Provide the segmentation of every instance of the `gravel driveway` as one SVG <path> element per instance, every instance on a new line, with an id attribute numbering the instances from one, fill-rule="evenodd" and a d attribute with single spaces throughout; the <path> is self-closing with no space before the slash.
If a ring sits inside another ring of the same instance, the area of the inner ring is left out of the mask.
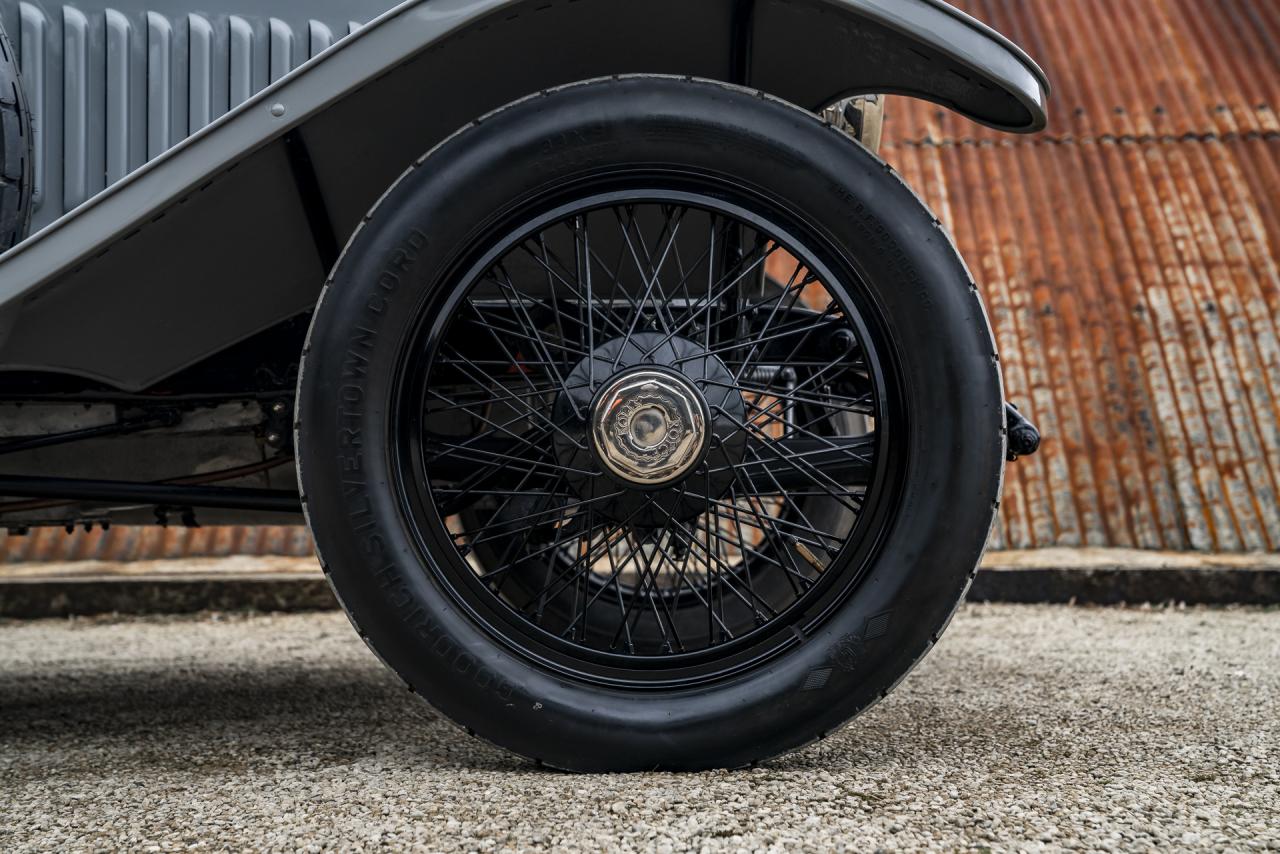
<path id="1" fill-rule="evenodd" d="M 751 771 L 714 773 L 581 776 L 542 771 L 462 734 L 408 695 L 369 653 L 339 614 L 126 621 L 0 623 L 0 850 L 357 849 L 500 850 L 546 848 L 593 851 L 620 847 L 671 850 L 990 848 L 995 849 L 1280 848 L 1280 610 L 1140 610 L 968 605 L 958 616 L 939 647 L 884 703 L 823 743 Z"/>

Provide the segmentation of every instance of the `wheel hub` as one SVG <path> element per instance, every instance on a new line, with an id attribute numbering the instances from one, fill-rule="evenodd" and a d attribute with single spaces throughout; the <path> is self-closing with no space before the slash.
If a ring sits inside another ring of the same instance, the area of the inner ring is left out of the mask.
<path id="1" fill-rule="evenodd" d="M 604 386 L 594 402 L 591 417 L 591 441 L 597 457 L 607 471 L 624 482 L 643 488 L 658 486 L 682 478 L 703 458 L 707 447 L 709 414 L 701 393 L 681 374 L 665 370 L 636 368 L 618 373 Z"/>
<path id="2" fill-rule="evenodd" d="M 643 527 L 661 527 L 673 519 L 688 519 L 705 511 L 708 499 L 720 498 L 735 480 L 735 465 L 742 461 L 746 441 L 744 401 L 731 372 L 718 357 L 690 340 L 648 331 L 604 343 L 579 362 L 567 377 L 552 412 L 559 428 L 554 439 L 558 461 L 570 471 L 565 480 L 593 509 L 614 520 Z"/>

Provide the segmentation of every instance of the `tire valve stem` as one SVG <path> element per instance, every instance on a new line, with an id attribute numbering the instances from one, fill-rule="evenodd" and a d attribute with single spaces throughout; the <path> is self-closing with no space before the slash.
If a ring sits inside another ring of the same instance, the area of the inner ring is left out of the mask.
<path id="1" fill-rule="evenodd" d="M 798 540 L 793 540 L 795 550 L 810 564 L 819 572 L 824 572 L 826 568 L 826 564 L 804 543 Z"/>

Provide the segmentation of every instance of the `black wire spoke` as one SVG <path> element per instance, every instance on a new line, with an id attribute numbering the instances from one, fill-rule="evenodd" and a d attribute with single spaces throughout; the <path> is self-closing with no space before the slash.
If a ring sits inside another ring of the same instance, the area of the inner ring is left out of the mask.
<path id="1" fill-rule="evenodd" d="M 556 309 L 531 296 L 523 295 L 519 299 L 521 311 L 517 312 L 507 297 L 507 282 L 495 277 L 492 272 L 482 280 L 497 287 L 507 307 L 512 310 L 516 322 L 509 322 L 501 313 L 486 313 L 484 309 L 497 307 L 496 303 L 468 300 L 466 304 L 473 316 L 465 320 L 495 336 L 508 335 L 528 342 L 541 349 L 554 348 L 576 359 L 584 356 L 586 352 L 563 337 L 549 337 L 528 320 L 527 308 L 522 304 L 527 302 L 544 311 L 555 313 Z M 520 364 L 534 364 L 538 361 L 521 358 Z"/>
<path id="2" fill-rule="evenodd" d="M 495 568 L 482 571 L 477 575 L 481 580 L 486 582 L 492 579 L 509 573 L 517 567 L 510 564 L 503 564 Z M 524 560 L 528 561 L 551 554 L 553 558 L 558 554 L 554 550 L 561 545 L 554 544 L 545 546 L 524 554 Z M 587 525 L 591 525 L 593 513 L 592 509 L 587 507 Z M 552 589 L 549 585 L 541 589 L 539 593 L 547 593 Z M 589 536 L 591 528 L 588 533 L 577 535 L 579 539 Z M 564 575 L 562 573 L 557 575 L 557 580 Z"/>
<path id="3" fill-rule="evenodd" d="M 709 273 L 707 292 L 703 299 L 703 304 L 692 303 L 686 307 L 687 316 L 667 332 L 666 336 L 650 348 L 649 356 L 686 329 L 696 323 L 702 308 L 720 300 L 737 287 L 740 281 L 766 259 L 763 257 L 741 274 L 726 282 L 747 259 L 742 259 L 731 269 L 722 273 L 718 279 L 714 278 L 715 274 L 715 267 L 713 263 L 715 248 L 715 235 L 713 218 L 711 237 L 708 247 L 701 255 L 697 264 L 684 274 L 674 287 L 687 291 L 688 281 L 700 266 L 702 261 L 706 259 Z M 732 224 L 727 221 L 720 236 L 724 240 Z"/>
<path id="4" fill-rule="evenodd" d="M 699 312 L 704 308 L 709 309 L 740 286 L 742 280 L 756 271 L 767 261 L 768 256 L 779 249 L 775 246 L 767 250 L 744 270 L 735 273 L 746 261 L 745 257 L 731 270 L 718 280 L 713 281 L 709 279 L 707 293 L 702 298 L 701 304 L 692 306 L 688 317 L 669 332 L 666 337 L 651 349 L 655 352 L 660 347 L 695 323 Z M 710 335 L 711 329 L 722 324 L 723 320 L 712 322 L 708 320 L 706 326 L 706 334 Z M 716 352 L 712 350 L 708 340 L 707 353 Z M 735 277 L 726 283 L 725 280 L 731 275 Z M 741 315 L 746 313 L 741 311 L 735 314 Z"/>
<path id="5" fill-rule="evenodd" d="M 459 508 L 464 500 L 505 471 L 512 470 L 530 475 L 537 473 L 550 475 L 550 472 L 531 466 L 526 469 L 515 468 L 501 460 L 480 461 L 468 460 L 482 463 L 482 467 L 461 480 L 454 489 L 436 488 L 440 494 L 450 496 L 449 500 L 442 508 L 445 516 L 449 516 Z M 500 494 L 504 490 L 496 490 L 490 485 L 485 491 L 489 494 Z M 429 461 L 425 466 L 430 474 L 431 466 Z"/>
<path id="6" fill-rule="evenodd" d="M 727 515 L 716 513 L 723 518 L 728 518 L 732 520 L 738 535 L 738 546 L 744 554 L 750 556 L 751 561 L 744 561 L 743 565 L 748 573 L 752 561 L 760 561 L 787 572 L 792 572 L 802 581 L 811 587 L 812 581 L 807 576 L 785 565 L 769 554 L 746 544 L 745 534 L 741 531 L 742 519 L 742 513 L 751 513 L 755 512 L 749 506 L 745 508 L 740 505 L 745 502 L 731 492 L 734 497 L 734 503 Z M 745 523 L 755 530 L 760 531 L 767 539 L 767 529 L 758 523 L 753 523 L 749 520 Z"/>
<path id="7" fill-rule="evenodd" d="M 622 334 L 623 330 L 614 319 L 611 313 L 603 311 L 595 302 L 589 287 L 589 270 L 585 267 L 579 272 L 573 274 L 578 280 L 578 284 L 567 279 L 568 271 L 561 273 L 551 268 L 547 259 L 555 259 L 558 265 L 564 266 L 556 254 L 550 247 L 546 247 L 543 240 L 542 245 L 546 250 L 546 257 L 540 257 L 527 246 L 522 244 L 519 248 L 539 265 L 543 266 L 548 276 L 567 290 L 579 306 L 585 307 L 587 317 L 598 316 L 607 326 L 611 326 L 617 334 Z M 594 348 L 589 346 L 587 352 Z M 587 247 L 586 252 L 591 252 Z"/>
<path id="8" fill-rule="evenodd" d="M 724 572 L 728 578 L 737 578 L 737 572 L 735 568 L 727 564 L 718 554 L 714 554 L 698 540 L 695 532 L 691 532 L 677 523 L 673 530 L 678 531 L 689 548 L 691 554 L 695 548 L 702 549 L 704 556 L 710 564 L 714 564 L 720 572 Z M 709 537 L 728 543 L 732 542 L 717 531 L 712 532 L 705 516 L 699 519 L 698 528 L 706 528 Z M 730 585 L 725 586 L 750 608 L 757 609 L 755 604 Z M 697 588 L 690 588 L 698 600 L 710 609 L 712 605 Z M 767 601 L 755 596 L 753 589 L 752 596 L 758 600 L 765 609 L 771 611 L 773 616 L 777 615 Z M 757 617 L 763 617 L 763 614 L 756 610 Z"/>
<path id="9" fill-rule="evenodd" d="M 518 433 L 511 429 L 511 425 L 526 421 L 526 416 L 519 414 L 505 421 L 500 423 L 474 412 L 468 412 L 472 418 L 485 424 L 492 429 L 464 439 L 459 447 L 464 448 L 471 447 L 473 443 L 493 438 L 498 433 L 504 434 L 517 444 L 541 452 L 545 450 L 536 445 L 534 440 L 550 435 L 549 428 L 536 429 L 522 433 Z M 427 395 L 442 397 L 437 393 L 429 389 Z M 429 443 L 432 437 L 428 437 Z"/>
<path id="10" fill-rule="evenodd" d="M 621 542 L 630 543 L 633 535 L 626 525 L 618 525 L 606 534 L 599 545 L 592 545 L 590 537 L 586 538 L 586 551 L 575 560 L 567 579 L 552 595 L 562 590 L 569 584 L 585 586 L 591 564 L 605 556 L 613 566 L 612 549 Z M 614 567 L 611 575 L 590 599 L 584 591 L 581 597 L 575 596 L 574 619 L 559 633 L 563 636 L 586 630 L 589 609 L 608 588 L 610 584 L 616 585 L 618 575 L 639 556 L 637 550 L 630 549 L 626 560 Z M 580 597 L 581 607 L 576 606 Z"/>
<path id="11" fill-rule="evenodd" d="M 703 258 L 709 257 L 709 247 L 703 250 L 702 256 L 687 268 L 681 253 L 678 242 L 673 248 L 675 266 L 679 278 L 675 286 L 671 289 L 673 294 L 678 290 L 683 294 L 686 310 L 692 303 L 692 296 L 688 287 L 688 281 L 693 272 L 701 266 Z"/>
<path id="12" fill-rule="evenodd" d="M 645 308 L 652 305 L 654 316 L 669 334 L 671 326 L 663 315 L 662 308 L 666 300 L 659 283 L 662 267 L 679 232 L 679 221 L 673 227 L 669 224 L 672 215 L 668 214 L 668 224 L 664 226 L 663 232 L 670 228 L 671 234 L 655 269 L 646 270 L 646 264 L 642 263 L 631 238 L 631 230 L 634 226 L 643 246 L 643 235 L 638 232 L 639 226 L 635 223 L 634 210 L 630 211 L 630 219 L 625 223 L 621 215 L 615 209 L 615 214 L 627 248 L 637 268 L 643 282 L 644 288 L 637 301 L 637 309 L 633 314 L 628 328 L 623 338 L 624 345 L 630 342 L 635 333 Z M 659 300 L 653 300 L 654 289 L 658 290 Z M 625 351 L 620 348 L 619 357 Z M 615 370 L 619 364 L 615 361 Z"/>
<path id="13" fill-rule="evenodd" d="M 628 537 L 630 530 L 628 526 L 644 507 L 643 505 L 613 527 L 613 533 L 621 533 Z M 595 554 L 594 549 L 590 544 L 591 540 L 591 530 L 581 538 L 588 544 L 587 553 L 576 562 L 574 566 L 581 565 L 589 569 L 590 561 L 586 559 Z M 501 572 L 503 568 L 499 568 L 489 575 Z M 562 587 L 553 592 L 558 593 L 565 588 Z"/>
<path id="14" fill-rule="evenodd" d="M 514 556 L 525 550 L 536 528 L 531 528 L 517 541 L 514 537 L 498 560 L 499 565 L 510 565 L 516 570 L 526 565 L 529 559 L 527 555 L 522 555 L 519 560 L 513 560 Z M 498 579 L 494 591 L 500 595 L 504 586 L 515 573 L 511 573 L 502 576 Z"/>
<path id="15" fill-rule="evenodd" d="M 793 501 L 791 508 L 809 530 L 821 536 L 827 536 L 806 516 L 800 503 Z M 766 467 L 765 472 L 774 486 L 778 488 L 778 494 L 787 494 L 771 469 Z M 740 484 L 743 480 L 755 487 L 754 481 L 747 471 L 735 471 L 735 478 Z M 837 542 L 836 551 L 842 543 L 841 538 L 834 535 L 830 535 Z M 824 550 L 833 551 L 824 545 Z"/>
<path id="16" fill-rule="evenodd" d="M 666 617 L 670 630 L 676 641 L 676 646 L 680 645 L 675 621 L 668 606 L 666 597 L 654 598 L 659 584 L 657 573 L 665 568 L 661 562 L 655 570 L 653 563 L 654 553 L 645 551 L 642 542 L 639 552 L 645 568 L 642 574 L 642 595 L 647 596 L 655 619 L 658 623 L 668 647 L 671 648 L 671 642 L 667 635 L 667 629 L 661 625 L 662 615 Z M 663 538 L 672 536 L 672 526 L 678 523 L 670 514 L 666 514 L 666 521 L 656 534 L 649 535 L 655 545 L 654 551 L 661 547 Z M 664 550 L 661 560 L 671 563 L 670 554 Z M 633 633 L 639 621 L 638 612 L 632 623 Z M 664 614 L 657 613 L 659 606 Z M 611 645 L 616 645 L 617 635 Z M 659 512 L 664 512 L 659 506 Z M 639 601 L 638 596 L 633 601 Z"/>
<path id="17" fill-rule="evenodd" d="M 523 326 L 508 322 L 501 314 L 486 314 L 484 310 L 494 304 L 479 304 L 469 301 L 468 306 L 473 312 L 475 316 L 467 320 L 470 324 L 497 336 L 510 336 L 515 339 L 526 341 L 532 345 L 539 345 L 538 339 L 528 333 Z M 575 360 L 586 355 L 585 351 L 568 340 L 544 335 L 541 344 L 547 348 L 557 350 Z M 560 364 L 553 360 L 531 359 L 522 355 L 518 363 L 523 366 Z M 505 358 L 485 361 L 476 360 L 478 364 L 511 365 Z M 551 311 L 536 300 L 529 298 L 536 308 Z"/>
<path id="18" fill-rule="evenodd" d="M 764 441 L 780 451 L 785 451 L 792 459 L 805 459 L 811 457 L 829 458 L 832 452 L 838 453 L 857 463 L 870 465 L 871 457 L 864 453 L 868 448 L 869 441 L 873 438 L 871 434 L 853 438 L 840 441 L 810 430 L 807 426 L 777 419 L 777 423 L 785 425 L 792 434 L 803 433 L 806 439 L 805 446 L 820 443 L 823 447 L 800 450 L 795 441 L 770 437 Z M 748 401 L 747 406 L 765 410 Z"/>
<path id="19" fill-rule="evenodd" d="M 469 546 L 473 548 L 481 544 L 554 523 L 556 519 L 546 519 L 542 517 L 555 516 L 564 519 L 565 514 L 614 497 L 617 493 L 591 498 L 554 506 L 510 519 L 491 521 L 476 531 L 466 530 L 452 534 L 454 539 L 466 538 Z M 508 500 L 532 494 L 527 493 L 514 493 Z M 540 520 L 526 525 L 516 525 L 531 519 Z M 551 493 L 539 493 L 546 497 L 559 497 Z M 495 513 L 494 518 L 504 510 L 506 505 Z M 494 527 L 498 530 L 485 536 Z"/>
<path id="20" fill-rule="evenodd" d="M 843 402 L 836 402 L 831 399 L 799 395 L 752 385 L 748 383 L 742 383 L 737 387 L 741 390 L 762 397 L 771 397 L 781 403 L 814 407 L 826 411 L 814 418 L 829 417 L 833 411 L 867 415 L 872 414 L 874 410 L 874 400 L 869 392 L 853 400 L 865 400 L 866 404 L 849 404 L 846 397 Z M 748 399 L 746 404 L 764 413 L 771 412 L 771 407 L 762 407 Z"/>
<path id="21" fill-rule="evenodd" d="M 429 390 L 427 394 L 445 403 L 445 406 L 431 406 L 428 410 L 431 415 L 438 415 L 463 410 L 469 415 L 476 416 L 475 410 L 487 408 L 514 397 L 518 400 L 537 397 L 546 398 L 555 391 L 554 387 L 537 388 L 526 391 L 509 391 L 499 396 L 490 395 L 473 401 L 459 402 L 459 394 L 446 395 L 438 386 Z M 472 393 L 487 391 L 484 389 L 471 389 Z M 570 390 L 577 390 L 574 386 L 570 386 Z M 457 386 L 447 386 L 452 389 Z"/>
<path id="22" fill-rule="evenodd" d="M 740 430 L 757 435 L 762 441 L 755 443 L 748 443 L 745 449 L 755 462 L 768 462 L 759 456 L 756 448 L 762 448 L 771 452 L 773 457 L 798 473 L 807 477 L 817 488 L 843 504 L 843 498 L 848 497 L 851 493 L 844 485 L 839 483 L 815 467 L 802 460 L 795 460 L 775 447 L 774 438 L 760 430 L 756 425 L 730 417 L 730 420 L 737 424 Z M 741 470 L 749 465 L 746 461 L 733 465 L 734 470 Z M 826 480 L 835 490 L 823 486 L 820 482 Z M 856 513 L 858 508 L 845 504 L 845 506 Z"/>
<path id="23" fill-rule="evenodd" d="M 561 464 L 544 460 L 531 459 L 493 450 L 478 448 L 467 448 L 454 443 L 437 440 L 432 443 L 449 451 L 457 459 L 473 462 L 494 462 L 540 469 L 554 472 L 580 474 L 594 477 L 594 472 L 590 470 L 574 468 Z"/>
<path id="24" fill-rule="evenodd" d="M 609 265 L 595 250 L 587 249 L 587 270 L 590 271 L 590 262 L 594 261 L 599 270 L 608 276 L 611 296 L 619 296 L 626 301 L 625 313 L 633 314 L 640 310 L 640 305 L 636 297 L 629 292 L 622 284 L 619 279 L 621 266 L 626 256 L 626 248 L 624 244 L 617 260 L 613 265 Z M 616 316 L 614 309 L 611 305 L 609 316 L 611 320 L 610 325 L 615 327 L 619 338 L 627 338 L 626 317 Z"/>
<path id="25" fill-rule="evenodd" d="M 516 290 L 500 263 L 495 269 L 504 275 L 499 283 L 504 299 L 508 306 L 522 321 L 523 326 L 528 330 L 531 341 L 542 356 L 552 367 L 552 376 L 563 392 L 568 393 L 560 365 L 551 359 L 550 352 L 545 338 L 528 313 L 524 298 Z M 559 318 L 559 312 L 552 307 L 551 311 Z M 517 371 L 523 376 L 523 371 Z"/>
<path id="26" fill-rule="evenodd" d="M 526 401 L 507 392 L 505 388 L 499 384 L 491 386 L 501 392 L 503 400 L 518 404 L 529 417 L 542 422 L 550 429 L 560 434 L 572 443 L 581 444 L 580 440 L 571 435 L 560 425 L 548 418 L 544 412 L 532 406 Z M 473 367 L 468 359 L 463 358 L 463 364 L 454 366 L 474 377 L 470 372 Z M 484 374 L 477 369 L 476 373 Z"/>
<path id="27" fill-rule="evenodd" d="M 770 523 L 777 531 L 780 526 L 800 532 L 778 531 L 794 541 L 821 548 L 825 551 L 833 551 L 843 545 L 842 539 L 812 526 L 810 523 L 804 523 L 769 514 L 763 511 L 752 509 L 752 516 L 760 521 Z M 716 510 L 732 511 L 738 508 L 736 504 L 718 499 L 712 502 Z M 823 538 L 834 541 L 834 546 L 824 542 Z"/>
<path id="28" fill-rule="evenodd" d="M 612 548 L 620 542 L 630 542 L 633 533 L 624 525 L 618 525 L 606 534 L 602 541 L 602 547 L 595 560 L 602 556 L 610 563 L 610 572 L 595 594 L 588 600 L 584 595 L 581 609 L 574 607 L 575 619 L 561 632 L 562 636 L 575 632 L 581 623 L 585 629 L 588 609 L 612 587 L 619 592 L 620 610 L 627 599 L 622 598 L 622 589 L 617 583 L 617 579 L 629 563 L 635 562 L 639 553 L 631 548 L 626 558 L 621 564 L 615 563 Z M 574 570 L 585 561 L 588 566 L 593 558 L 593 547 L 587 537 L 588 549 L 586 555 L 580 555 L 573 565 Z M 579 577 L 577 573 L 570 577 L 575 583 Z M 620 534 L 620 540 L 612 539 Z"/>
<path id="29" fill-rule="evenodd" d="M 502 529 L 501 533 L 508 536 L 538 527 L 538 523 L 518 529 L 509 527 L 519 522 L 545 514 L 529 514 L 513 519 L 504 519 L 500 522 L 492 521 L 501 518 L 518 496 L 512 495 L 504 498 L 502 502 L 490 517 L 490 527 L 497 525 Z M 541 497 L 552 500 L 552 506 L 549 510 L 563 518 L 564 508 L 557 505 L 555 499 L 558 494 L 558 490 L 564 486 L 564 475 L 559 475 Z M 478 540 L 469 540 L 467 544 L 473 549 L 479 544 Z M 526 475 L 516 488 L 523 487 L 531 475 Z"/>
<path id="30" fill-rule="evenodd" d="M 735 382 L 740 381 L 745 370 L 759 352 L 762 344 L 775 339 L 767 335 L 776 318 L 785 296 L 790 295 L 788 310 L 794 307 L 803 294 L 803 287 L 795 287 L 795 280 L 802 270 L 802 266 L 797 262 L 787 284 L 774 302 L 773 307 L 753 339 L 751 346 L 747 353 L 743 358 L 742 363 L 734 378 Z"/>
<path id="31" fill-rule="evenodd" d="M 541 626 L 549 599 L 545 594 L 530 598 L 529 602 L 538 602 L 533 617 L 535 624 Z M 551 546 L 551 552 L 553 556 L 559 555 L 568 525 L 562 524 L 556 527 L 556 533 Z M 551 580 L 554 565 L 554 561 L 547 561 L 543 573 L 544 591 Z M 588 506 L 587 513 L 587 523 L 590 527 L 591 519 L 591 511 Z M 520 609 L 522 612 L 528 608 L 528 602 Z"/>
<path id="32" fill-rule="evenodd" d="M 833 309 L 829 309 L 813 318 L 795 322 L 792 329 L 775 329 L 770 335 L 760 336 L 754 339 L 756 344 L 769 342 L 790 336 L 795 329 L 803 329 L 804 332 L 788 357 L 780 361 L 784 364 L 798 352 L 802 345 L 807 342 L 808 337 L 819 327 L 818 321 L 827 318 Z M 709 355 L 719 355 L 730 352 L 742 345 L 737 341 L 719 348 L 712 348 L 707 351 Z"/>
<path id="33" fill-rule="evenodd" d="M 627 543 L 629 547 L 628 554 L 621 564 L 616 563 L 612 553 L 612 547 L 620 542 L 606 539 L 601 555 L 605 556 L 610 565 L 610 571 L 597 591 L 589 600 L 584 600 L 583 607 L 577 614 L 573 623 L 563 630 L 562 635 L 570 632 L 579 620 L 585 620 L 587 609 L 612 587 L 620 591 L 619 577 L 629 564 L 638 565 L 641 558 L 641 549 L 631 546 L 636 533 L 624 523 L 615 528 L 609 537 L 617 533 L 622 533 L 621 542 Z M 628 594 L 625 599 L 619 596 L 621 623 L 626 624 L 626 618 L 638 597 Z M 589 550 L 587 555 L 579 560 L 587 559 L 589 564 L 592 555 Z"/>
<path id="34" fill-rule="evenodd" d="M 747 520 L 746 524 L 759 530 L 764 538 L 772 545 L 775 554 L 785 559 L 787 565 L 782 567 L 788 582 L 796 587 L 797 594 L 801 583 L 805 589 L 813 586 L 813 580 L 796 564 L 795 559 L 786 537 L 756 511 L 751 499 L 736 499 L 734 506 L 738 513 L 746 513 L 756 521 Z M 732 490 L 730 495 L 737 495 Z"/>
<path id="35" fill-rule="evenodd" d="M 820 371 L 800 383 L 792 386 L 792 392 L 813 384 L 820 378 L 822 372 Z M 834 403 L 822 402 L 821 405 L 835 409 L 862 414 L 857 408 L 845 406 Z M 761 396 L 775 396 L 768 390 L 773 382 L 772 378 L 769 384 L 759 390 L 748 387 L 746 390 L 753 394 L 757 394 Z M 785 399 L 775 399 L 775 403 L 763 408 L 765 414 L 772 413 L 778 406 L 786 403 Z M 745 430 L 756 421 L 759 414 L 741 425 L 740 429 Z M 841 371 L 848 370 L 847 366 L 840 366 L 838 362 L 832 362 L 830 366 L 841 367 Z M 789 422 L 782 421 L 783 425 Z"/>
<path id="36" fill-rule="evenodd" d="M 701 591 L 694 588 L 692 592 L 694 596 L 708 610 L 708 618 L 711 623 L 719 623 L 723 631 L 731 636 L 733 635 L 728 626 L 724 625 L 723 620 L 715 614 L 711 602 L 706 596 L 706 591 Z M 688 531 L 684 531 L 688 543 L 692 546 L 702 547 L 702 544 L 696 541 L 696 537 Z M 710 563 L 716 563 L 719 559 L 708 550 L 704 552 Z"/>
<path id="37" fill-rule="evenodd" d="M 557 307 L 552 313 L 560 339 L 564 341 L 567 337 L 564 330 L 562 313 Z M 549 269 L 546 281 L 548 290 L 554 306 L 558 302 L 556 290 L 556 277 L 551 275 Z M 549 250 L 544 235 L 538 235 L 540 249 L 544 260 L 548 260 Z"/>
<path id="38" fill-rule="evenodd" d="M 780 300 L 795 295 L 803 296 L 804 289 L 818 280 L 810 273 L 798 282 L 790 282 L 775 296 L 769 296 L 753 302 L 747 302 L 737 309 L 716 320 L 713 324 L 713 328 L 722 326 L 747 316 L 755 314 L 766 305 L 775 304 Z M 793 326 L 804 327 L 813 323 L 812 315 L 807 315 L 798 321 L 789 321 Z M 779 247 L 772 247 L 769 254 L 779 251 Z M 834 311 L 839 310 L 829 306 L 825 311 Z"/>
<path id="39" fill-rule="evenodd" d="M 657 573 L 653 566 L 653 555 L 651 551 L 646 551 L 644 542 L 639 542 L 635 551 L 638 558 L 636 565 L 641 577 L 639 589 L 632 595 L 630 608 L 635 611 L 631 619 L 628 635 L 634 634 L 644 613 L 643 609 L 633 607 L 638 603 L 646 601 L 649 606 L 649 611 L 662 636 L 664 646 L 669 650 L 673 648 L 670 631 L 674 631 L 674 621 L 664 599 L 656 599 L 654 594 L 658 584 Z M 615 649 L 627 623 L 627 612 L 623 612 L 621 623 L 609 645 L 610 649 Z M 662 533 L 653 538 L 660 543 Z"/>
<path id="40" fill-rule="evenodd" d="M 730 488 L 731 510 L 739 521 L 743 520 L 742 513 L 747 514 L 746 524 L 758 530 L 773 547 L 774 553 L 788 564 L 786 568 L 789 582 L 795 584 L 797 579 L 803 580 L 808 586 L 812 583 L 808 576 L 796 563 L 789 545 L 793 545 L 783 533 L 778 530 L 764 511 L 758 496 L 740 477 L 735 480 L 735 486 Z M 746 498 L 739 496 L 738 489 L 749 490 Z"/>
<path id="41" fill-rule="evenodd" d="M 853 492 L 827 475 L 819 469 L 802 460 L 793 460 L 785 454 L 779 452 L 767 443 L 762 443 L 758 446 L 774 452 L 775 458 L 785 463 L 791 468 L 800 474 L 809 477 L 812 485 L 851 511 L 858 512 L 859 508 L 848 503 L 844 500 L 851 496 Z M 753 445 L 748 445 L 746 451 L 756 462 L 767 462 L 761 458 Z M 823 486 L 822 481 L 826 481 L 830 486 Z"/>
<path id="42" fill-rule="evenodd" d="M 667 290 L 662 287 L 661 278 L 662 269 L 672 260 L 676 265 L 676 271 L 681 277 L 671 289 L 671 294 L 683 286 L 685 279 L 680 261 L 677 234 L 689 209 L 682 206 L 664 206 L 665 218 L 663 227 L 655 241 L 655 248 L 665 237 L 667 241 L 660 258 L 654 263 L 654 253 L 649 250 L 648 243 L 643 238 L 639 223 L 635 223 L 637 235 L 641 237 L 640 246 L 645 256 L 645 265 L 651 274 L 657 294 L 655 310 L 660 312 L 664 307 L 668 313 L 667 325 L 668 329 L 676 324 L 671 301 Z"/>
<path id="43" fill-rule="evenodd" d="M 688 573 L 691 550 L 686 549 L 684 556 L 676 573 L 676 581 L 672 591 L 672 596 L 678 599 L 682 594 L 687 584 L 691 583 Z M 662 511 L 673 527 L 671 536 L 676 536 L 677 529 L 682 532 L 685 530 L 681 524 L 673 519 L 671 514 Z M 682 484 L 680 490 L 681 499 L 687 494 L 687 487 Z"/>
<path id="44" fill-rule="evenodd" d="M 601 587 L 602 594 L 610 590 L 614 592 L 619 614 L 625 614 L 626 602 L 622 586 L 614 580 L 622 570 L 614 558 L 612 547 L 605 552 L 608 563 L 608 578 L 611 580 Z M 630 629 L 630 625 L 624 620 L 620 620 L 628 650 L 631 654 L 635 654 L 635 645 Z M 584 612 L 583 619 L 584 628 L 586 624 L 586 617 Z M 596 598 L 600 598 L 598 593 Z"/>

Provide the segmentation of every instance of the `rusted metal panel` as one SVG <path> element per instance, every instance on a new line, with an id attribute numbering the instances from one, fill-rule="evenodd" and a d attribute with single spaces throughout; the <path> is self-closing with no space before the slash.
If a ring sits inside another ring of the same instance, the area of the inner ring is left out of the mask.
<path id="1" fill-rule="evenodd" d="M 958 0 L 955 4 L 1017 40 L 1044 67 L 1054 85 L 1049 126 L 1041 140 L 1103 136 L 1144 137 L 1274 133 L 1280 131 L 1280 73 L 1280 5 L 1271 0 Z M 935 105 L 896 98 L 889 101 L 885 129 L 886 137 L 917 140 L 1006 139 L 1001 133 L 986 129 Z"/>
<path id="2" fill-rule="evenodd" d="M 1041 452 L 1010 467 L 995 546 L 1098 545 L 1225 550 L 1280 549 L 1280 323 L 1275 209 L 1276 163 L 1280 161 L 1280 136 L 1230 141 L 1099 140 L 1009 145 L 978 141 L 931 143 L 892 141 L 885 153 L 949 225 L 983 290 L 1001 351 L 1007 393 L 1041 426 L 1045 439 Z"/>
<path id="3" fill-rule="evenodd" d="M 130 561 L 241 554 L 305 556 L 314 552 L 309 536 L 302 526 L 221 526 L 194 528 L 173 527 L 113 526 L 107 530 L 98 527 L 88 531 L 78 528 L 70 532 L 57 528 L 33 529 L 27 535 L 0 534 L 0 561 L 12 563 L 19 562 L 93 560 Z"/>
<path id="4" fill-rule="evenodd" d="M 1010 467 L 994 546 L 1098 545 L 1217 550 L 1280 549 L 1280 137 L 1280 4 L 1269 0 L 964 0 L 958 5 L 1018 40 L 1045 66 L 1056 86 L 1048 130 L 1034 139 L 1010 139 L 929 104 L 893 97 L 887 107 L 884 153 L 949 225 L 985 294 L 1001 351 L 1007 394 L 1031 413 L 1046 435 L 1040 454 Z"/>

